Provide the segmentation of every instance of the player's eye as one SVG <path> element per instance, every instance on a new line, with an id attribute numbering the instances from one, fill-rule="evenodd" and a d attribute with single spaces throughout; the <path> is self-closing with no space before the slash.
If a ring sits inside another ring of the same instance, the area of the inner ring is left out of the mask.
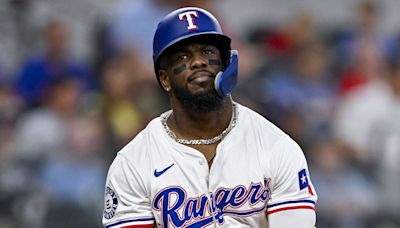
<path id="1" fill-rule="evenodd" d="M 210 49 L 207 49 L 203 50 L 203 52 L 204 55 L 209 55 L 214 54 L 214 50 Z"/>
<path id="2" fill-rule="evenodd" d="M 189 57 L 185 54 L 181 54 L 183 55 L 179 55 L 176 59 L 177 62 L 183 61 L 184 60 L 188 58 Z"/>

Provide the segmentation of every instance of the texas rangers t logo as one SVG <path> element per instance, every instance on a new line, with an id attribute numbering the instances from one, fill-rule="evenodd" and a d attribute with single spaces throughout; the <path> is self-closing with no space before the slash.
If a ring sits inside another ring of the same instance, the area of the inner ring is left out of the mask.
<path id="1" fill-rule="evenodd" d="M 188 24 L 187 30 L 197 30 L 198 28 L 198 26 L 194 24 L 194 18 L 192 16 L 199 18 L 199 15 L 197 11 L 188 11 L 183 13 L 182 13 L 177 16 L 179 16 L 179 20 L 183 21 L 185 16 L 186 19 Z"/>

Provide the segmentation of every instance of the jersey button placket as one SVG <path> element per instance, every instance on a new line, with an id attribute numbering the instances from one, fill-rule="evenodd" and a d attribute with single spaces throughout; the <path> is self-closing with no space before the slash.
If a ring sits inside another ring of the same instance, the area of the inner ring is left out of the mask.
<path id="1" fill-rule="evenodd" d="M 202 159 L 201 158 L 198 162 L 200 166 L 204 166 L 205 165 L 205 161 Z"/>
<path id="2" fill-rule="evenodd" d="M 200 167 L 199 178 L 201 183 L 205 185 L 205 186 L 208 191 L 208 186 L 209 170 L 205 159 L 203 158 L 202 158 L 198 160 L 198 163 Z"/>

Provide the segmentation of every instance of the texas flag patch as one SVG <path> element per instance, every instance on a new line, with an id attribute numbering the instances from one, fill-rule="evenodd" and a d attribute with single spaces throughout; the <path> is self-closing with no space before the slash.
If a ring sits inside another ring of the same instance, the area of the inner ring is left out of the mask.
<path id="1" fill-rule="evenodd" d="M 302 170 L 298 172 L 298 176 L 299 186 L 300 190 L 302 190 L 309 187 L 309 181 L 307 175 L 306 169 L 302 169 Z"/>

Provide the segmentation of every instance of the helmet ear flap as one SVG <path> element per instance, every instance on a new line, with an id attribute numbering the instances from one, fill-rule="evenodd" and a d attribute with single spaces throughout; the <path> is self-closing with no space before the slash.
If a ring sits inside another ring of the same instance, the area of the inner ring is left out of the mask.
<path id="1" fill-rule="evenodd" d="M 216 90 L 219 94 L 221 96 L 226 96 L 230 94 L 236 85 L 237 84 L 238 64 L 238 51 L 236 50 L 231 50 L 230 53 L 230 62 L 223 71 L 221 71 L 217 74 L 215 78 L 214 85 Z"/>
<path id="2" fill-rule="evenodd" d="M 222 48 L 221 48 L 220 53 L 221 51 L 221 57 L 223 68 L 224 70 L 230 63 L 231 58 L 230 49 Z"/>

